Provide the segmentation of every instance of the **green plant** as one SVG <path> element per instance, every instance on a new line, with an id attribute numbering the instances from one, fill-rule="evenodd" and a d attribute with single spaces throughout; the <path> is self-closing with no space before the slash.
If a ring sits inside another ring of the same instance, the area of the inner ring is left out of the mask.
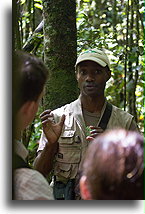
<path id="1" fill-rule="evenodd" d="M 27 148 L 29 152 L 28 159 L 28 161 L 31 167 L 33 167 L 33 163 L 37 153 L 37 149 L 39 144 L 39 140 L 42 132 L 42 126 L 40 118 L 37 116 L 33 122 L 32 126 L 33 124 L 34 126 L 34 131 L 32 133 L 29 143 Z"/>
<path id="2" fill-rule="evenodd" d="M 85 130 L 86 135 L 87 136 L 85 137 L 90 136 L 90 134 L 91 128 L 88 126 L 86 126 L 86 132 Z"/>

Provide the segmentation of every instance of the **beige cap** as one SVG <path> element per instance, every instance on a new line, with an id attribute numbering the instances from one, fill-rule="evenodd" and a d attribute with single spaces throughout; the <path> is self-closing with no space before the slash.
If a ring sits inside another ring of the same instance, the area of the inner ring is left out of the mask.
<path id="1" fill-rule="evenodd" d="M 90 60 L 96 62 L 102 66 L 103 67 L 105 67 L 107 64 L 110 70 L 110 63 L 107 55 L 104 50 L 100 50 L 100 49 L 95 48 L 93 49 L 92 49 L 82 52 L 77 59 L 75 66 L 75 69 L 79 63 L 83 61 Z"/>

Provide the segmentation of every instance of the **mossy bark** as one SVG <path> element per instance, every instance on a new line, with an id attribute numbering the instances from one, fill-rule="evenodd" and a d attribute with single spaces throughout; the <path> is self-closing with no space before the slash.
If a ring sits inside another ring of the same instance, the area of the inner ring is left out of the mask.
<path id="1" fill-rule="evenodd" d="M 77 92 L 77 84 L 75 76 L 75 71 L 74 67 L 77 55 L 77 41 L 76 18 L 76 0 L 43 0 L 43 4 L 44 10 L 43 14 L 44 22 L 44 59 L 45 63 L 48 68 L 49 72 L 49 78 L 47 82 L 46 87 L 44 99 L 44 108 L 49 108 L 53 109 L 63 105 L 70 102 L 76 98 L 78 93 Z"/>

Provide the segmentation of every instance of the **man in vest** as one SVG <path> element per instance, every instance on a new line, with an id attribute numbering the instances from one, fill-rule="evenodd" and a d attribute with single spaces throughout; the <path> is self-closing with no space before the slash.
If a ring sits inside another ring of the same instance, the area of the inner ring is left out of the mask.
<path id="1" fill-rule="evenodd" d="M 38 150 L 38 155 L 35 161 L 35 168 L 45 175 L 49 173 L 52 167 L 51 168 L 49 153 L 49 140 L 51 128 L 55 126 L 63 115 L 65 115 L 65 121 L 62 133 L 58 140 L 58 150 L 56 154 L 54 166 L 54 193 L 55 199 L 76 199 L 76 196 L 74 192 L 75 181 L 80 164 L 84 156 L 89 143 L 95 137 L 106 129 L 123 128 L 129 130 L 139 130 L 132 115 L 108 103 L 104 94 L 106 83 L 111 76 L 110 65 L 109 60 L 104 50 L 96 49 L 88 50 L 80 54 L 76 62 L 75 68 L 76 70 L 76 76 L 80 92 L 79 98 L 73 102 L 53 111 L 47 110 L 41 115 L 42 122 L 45 124 L 44 131 L 41 136 L 40 142 Z M 87 136 L 87 127 L 91 128 L 90 136 Z M 57 135 L 56 131 L 53 135 Z M 49 120 L 53 117 L 52 121 Z"/>

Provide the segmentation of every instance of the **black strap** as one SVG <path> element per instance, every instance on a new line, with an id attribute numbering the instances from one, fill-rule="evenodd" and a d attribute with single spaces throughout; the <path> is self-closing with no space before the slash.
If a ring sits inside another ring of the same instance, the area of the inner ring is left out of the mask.
<path id="1" fill-rule="evenodd" d="M 104 130 L 105 130 L 109 121 L 112 111 L 112 105 L 111 104 L 107 102 L 105 110 L 100 122 L 98 126 L 102 128 Z"/>
<path id="2" fill-rule="evenodd" d="M 14 169 L 21 168 L 30 168 L 28 164 L 29 163 L 27 163 L 19 156 L 15 154 L 13 158 L 13 160 L 14 164 L 13 162 Z"/>

